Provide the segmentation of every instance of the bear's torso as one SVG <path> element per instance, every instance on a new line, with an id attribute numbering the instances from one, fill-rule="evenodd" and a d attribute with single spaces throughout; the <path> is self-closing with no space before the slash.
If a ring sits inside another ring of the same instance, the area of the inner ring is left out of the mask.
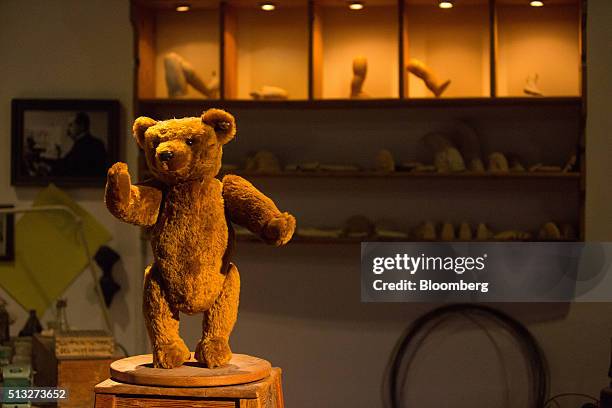
<path id="1" fill-rule="evenodd" d="M 215 178 L 202 181 L 188 182 L 173 186 L 166 187 L 157 222 L 151 229 L 151 242 L 156 265 L 159 269 L 170 301 L 184 313 L 195 313 L 207 310 L 218 296 L 225 278 L 223 269 L 224 257 L 228 244 L 228 227 L 225 215 L 222 193 L 222 183 Z"/>

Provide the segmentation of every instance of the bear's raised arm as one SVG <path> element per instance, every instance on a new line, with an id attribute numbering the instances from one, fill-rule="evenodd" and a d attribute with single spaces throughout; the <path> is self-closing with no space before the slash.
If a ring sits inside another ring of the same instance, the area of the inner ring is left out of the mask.
<path id="1" fill-rule="evenodd" d="M 289 213 L 279 211 L 273 201 L 258 190 L 248 181 L 236 175 L 226 175 L 223 179 L 223 196 L 225 207 L 231 221 L 247 228 L 267 243 L 278 246 L 286 244 L 293 235 L 296 223 L 295 218 Z"/>
<path id="2" fill-rule="evenodd" d="M 156 223 L 162 199 L 162 191 L 153 187 L 142 185 L 132 185 L 127 166 L 125 163 L 117 162 L 108 171 L 105 195 L 105 202 L 108 209 L 115 217 L 125 222 L 141 226 L 151 226 Z"/>

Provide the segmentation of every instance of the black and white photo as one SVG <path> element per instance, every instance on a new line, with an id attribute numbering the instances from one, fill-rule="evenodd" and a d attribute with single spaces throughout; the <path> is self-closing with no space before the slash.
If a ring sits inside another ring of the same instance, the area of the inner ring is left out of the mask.
<path id="1" fill-rule="evenodd" d="M 45 185 L 51 182 L 61 185 L 92 186 L 103 186 L 109 164 L 117 160 L 117 147 L 119 107 L 117 101 L 93 100 L 18 100 L 13 100 L 13 118 L 12 177 L 13 185 Z"/>

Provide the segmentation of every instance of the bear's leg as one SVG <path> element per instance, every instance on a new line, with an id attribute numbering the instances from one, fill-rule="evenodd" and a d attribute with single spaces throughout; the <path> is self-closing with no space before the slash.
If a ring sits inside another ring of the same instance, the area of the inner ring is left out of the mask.
<path id="1" fill-rule="evenodd" d="M 227 274 L 220 294 L 210 309 L 204 313 L 203 322 L 203 333 L 202 338 L 196 347 L 195 358 L 210 368 L 218 367 L 228 363 L 231 358 L 232 354 L 229 344 L 229 337 L 233 328 L 237 318 L 240 287 L 240 280 L 238 270 L 234 264 L 230 264 L 229 270 Z"/>
<path id="2" fill-rule="evenodd" d="M 153 363 L 155 368 L 171 368 L 179 366 L 185 361 L 190 359 L 190 351 L 179 336 L 179 312 L 169 304 L 160 281 L 159 270 L 154 264 L 145 269 L 143 303 L 143 310 L 145 322 L 147 328 L 153 351 Z"/>

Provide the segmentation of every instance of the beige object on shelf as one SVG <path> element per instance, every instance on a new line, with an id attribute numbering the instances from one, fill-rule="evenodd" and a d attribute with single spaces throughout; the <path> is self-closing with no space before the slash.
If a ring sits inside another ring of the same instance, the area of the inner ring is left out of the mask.
<path id="1" fill-rule="evenodd" d="M 420 172 L 427 173 L 436 172 L 437 170 L 436 166 L 434 165 L 428 165 L 422 164 L 424 165 L 418 165 L 418 166 L 414 168 L 414 172 Z"/>
<path id="2" fill-rule="evenodd" d="M 437 97 L 440 97 L 442 94 L 450 84 L 451 80 L 441 81 L 438 79 L 433 71 L 423 62 L 417 59 L 412 58 L 409 62 L 406 67 L 407 70 L 422 80 L 423 80 L 428 89 Z"/>
<path id="3" fill-rule="evenodd" d="M 288 92 L 284 89 L 276 86 L 272 86 L 264 85 L 259 90 L 251 92 L 250 95 L 253 99 L 258 100 L 288 100 Z"/>
<path id="4" fill-rule="evenodd" d="M 562 234 L 557 225 L 553 222 L 546 222 L 540 229 L 538 235 L 538 239 L 543 240 L 558 240 L 563 238 Z"/>
<path id="5" fill-rule="evenodd" d="M 351 83 L 350 97 L 353 99 L 360 99 L 367 98 L 370 96 L 363 92 L 363 85 L 365 81 L 367 73 L 367 58 L 363 56 L 359 56 L 354 58 L 353 63 L 353 77 Z"/>
<path id="6" fill-rule="evenodd" d="M 509 171 L 514 172 L 522 172 L 526 171 L 526 170 L 519 155 L 514 153 L 509 153 L 506 155 L 506 159 L 508 163 L 509 169 Z"/>
<path id="7" fill-rule="evenodd" d="M 376 229 L 374 223 L 368 218 L 364 216 L 360 215 L 356 215 L 351 217 L 345 221 L 345 225 L 342 231 L 342 236 L 350 238 L 364 238 L 371 237 L 375 235 Z"/>
<path id="8" fill-rule="evenodd" d="M 493 236 L 493 234 L 491 230 L 483 223 L 479 223 L 477 227 L 476 234 L 476 239 L 480 241 L 485 241 L 490 240 Z"/>
<path id="9" fill-rule="evenodd" d="M 572 154 L 564 166 L 562 170 L 564 173 L 572 171 L 576 165 L 577 161 L 577 157 L 576 154 Z"/>
<path id="10" fill-rule="evenodd" d="M 397 170 L 402 171 L 415 171 L 418 167 L 423 166 L 423 163 L 416 161 L 409 161 L 407 162 L 403 162 L 398 165 L 397 166 Z"/>
<path id="11" fill-rule="evenodd" d="M 563 169 L 559 166 L 549 165 L 544 165 L 541 163 L 537 163 L 529 168 L 530 173 L 531 172 L 561 172 L 562 170 Z"/>
<path id="12" fill-rule="evenodd" d="M 459 227 L 458 238 L 459 240 L 464 241 L 468 241 L 472 240 L 473 236 L 472 228 L 471 228 L 470 224 L 466 222 L 462 222 Z"/>
<path id="13" fill-rule="evenodd" d="M 377 153 L 375 157 L 375 169 L 378 171 L 387 172 L 391 172 L 395 171 L 395 162 L 392 154 L 389 150 L 385 149 L 380 149 Z"/>
<path id="14" fill-rule="evenodd" d="M 435 225 L 432 221 L 427 221 L 422 223 L 413 230 L 413 234 L 416 239 L 423 240 L 435 240 L 437 237 Z"/>
<path id="15" fill-rule="evenodd" d="M 433 151 L 434 157 L 434 165 L 438 172 L 456 172 L 465 171 L 466 167 L 462 155 L 458 150 L 446 137 L 439 133 L 429 133 L 424 138 L 425 144 Z"/>
<path id="16" fill-rule="evenodd" d="M 319 166 L 319 170 L 323 171 L 336 172 L 355 172 L 360 170 L 359 166 L 355 165 L 347 164 L 320 164 Z"/>
<path id="17" fill-rule="evenodd" d="M 539 76 L 536 72 L 535 74 L 529 75 L 526 79 L 523 91 L 524 91 L 525 94 L 532 96 L 541 96 L 543 95 L 538 86 Z"/>
<path id="18" fill-rule="evenodd" d="M 453 225 L 453 224 L 446 222 L 448 223 L 443 223 L 440 234 L 440 239 L 443 241 L 451 241 L 455 240 L 455 229 Z"/>
<path id="19" fill-rule="evenodd" d="M 308 227 L 306 228 L 298 228 L 297 235 L 301 237 L 314 238 L 337 238 L 341 236 L 342 230 L 340 229 L 327 229 Z"/>
<path id="20" fill-rule="evenodd" d="M 377 227 L 376 229 L 376 233 L 377 237 L 381 238 L 402 239 L 406 239 L 410 236 L 407 233 L 400 231 L 386 229 Z"/>
<path id="21" fill-rule="evenodd" d="M 210 84 L 206 84 L 196 72 L 192 65 L 177 53 L 171 52 L 164 56 L 165 77 L 168 90 L 169 98 L 175 98 L 185 96 L 188 90 L 188 85 L 190 85 L 195 89 L 208 98 L 213 98 L 218 97 L 219 86 L 219 82 L 214 72 L 215 77 L 211 80 Z"/>
<path id="22" fill-rule="evenodd" d="M 257 152 L 251 157 L 247 158 L 246 163 L 245 169 L 247 172 L 260 173 L 279 173 L 282 171 L 282 167 L 280 161 L 277 156 L 273 152 L 262 150 Z"/>
<path id="23" fill-rule="evenodd" d="M 301 171 L 314 171 L 319 170 L 320 166 L 320 162 L 306 162 L 304 163 L 300 163 L 296 165 L 296 170 Z"/>
<path id="24" fill-rule="evenodd" d="M 458 133 L 458 139 L 459 149 L 463 157 L 463 159 L 468 170 L 474 172 L 484 172 L 485 168 L 482 159 L 481 147 L 479 138 L 474 128 L 463 122 L 456 122 L 455 126 Z"/>
<path id="25" fill-rule="evenodd" d="M 507 160 L 504 154 L 499 152 L 494 152 L 489 155 L 488 171 L 493 172 L 509 172 L 509 165 Z"/>
<path id="26" fill-rule="evenodd" d="M 527 240 L 531 239 L 531 234 L 527 232 L 515 230 L 507 230 L 494 234 L 493 239 L 503 241 L 520 240 Z"/>

